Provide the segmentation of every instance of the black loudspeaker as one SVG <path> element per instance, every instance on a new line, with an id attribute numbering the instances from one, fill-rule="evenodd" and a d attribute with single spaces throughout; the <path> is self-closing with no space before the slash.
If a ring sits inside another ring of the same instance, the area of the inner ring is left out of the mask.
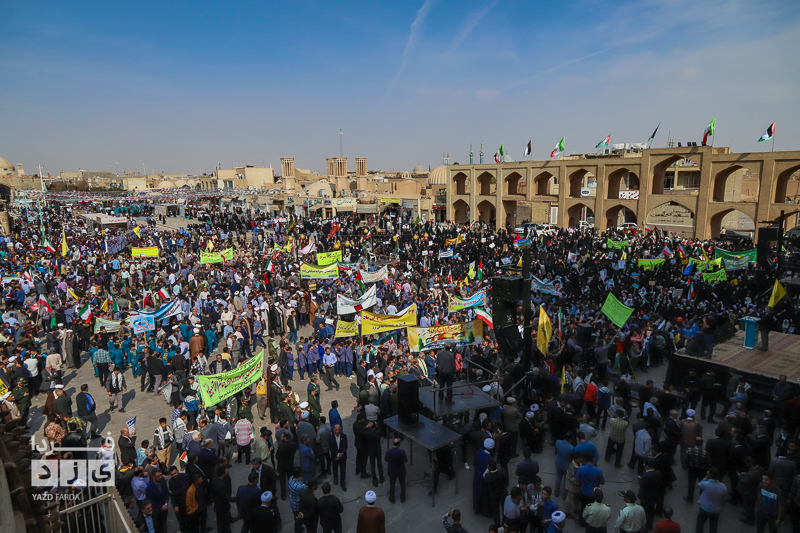
<path id="1" fill-rule="evenodd" d="M 779 228 L 775 226 L 770 226 L 766 227 L 758 228 L 757 258 L 757 262 L 760 267 L 770 272 L 774 270 L 774 261 L 771 243 L 777 241 Z"/>
<path id="2" fill-rule="evenodd" d="M 398 402 L 401 408 L 398 417 L 401 424 L 418 424 L 420 407 L 419 396 L 420 381 L 413 375 L 406 375 L 398 378 Z"/>
<path id="3" fill-rule="evenodd" d="M 492 287 L 491 291 L 493 320 L 496 334 L 503 327 L 516 325 L 517 303 L 522 299 L 523 291 L 523 281 L 521 276 L 511 275 L 503 275 L 492 278 Z"/>
<path id="4" fill-rule="evenodd" d="M 593 330 L 593 326 L 589 324 L 579 324 L 577 330 L 577 337 L 576 342 L 583 348 L 587 348 L 591 344 L 592 340 Z"/>
<path id="5" fill-rule="evenodd" d="M 495 336 L 502 353 L 505 355 L 514 356 L 523 348 L 523 338 L 519 331 L 518 326 L 514 324 L 498 328 L 495 323 Z"/>

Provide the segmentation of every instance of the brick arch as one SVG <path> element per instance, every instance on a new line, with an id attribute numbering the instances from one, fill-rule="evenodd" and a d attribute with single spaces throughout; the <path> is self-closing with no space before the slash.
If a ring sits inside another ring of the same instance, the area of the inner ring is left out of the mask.
<path id="1" fill-rule="evenodd" d="M 494 195 L 496 192 L 496 183 L 490 182 L 496 177 L 487 170 L 479 175 L 476 181 L 479 195 Z"/>
<path id="2" fill-rule="evenodd" d="M 727 181 L 731 174 L 740 169 L 748 169 L 753 173 L 753 169 L 748 165 L 737 164 L 733 164 L 719 171 L 713 176 L 711 189 L 712 195 L 712 200 L 716 202 L 725 202 L 725 192 Z M 758 198 L 758 190 L 755 195 L 756 199 Z M 760 186 L 760 175 L 759 177 L 759 188 Z M 737 200 L 741 202 L 745 200 Z M 754 202 L 758 200 L 751 200 Z"/>
<path id="3" fill-rule="evenodd" d="M 550 189 L 551 187 L 551 180 L 555 178 L 555 177 L 551 172 L 547 171 L 542 171 L 534 180 L 534 195 L 538 196 L 542 196 L 551 195 Z"/>
<path id="4" fill-rule="evenodd" d="M 519 185 L 522 180 L 522 175 L 515 171 L 510 174 L 504 178 L 504 194 L 509 195 L 515 195 L 519 194 Z"/>
<path id="5" fill-rule="evenodd" d="M 462 223 L 469 221 L 469 205 L 464 200 L 460 199 L 452 204 L 453 212 L 453 219 L 455 222 Z"/>
<path id="6" fill-rule="evenodd" d="M 732 208 L 722 208 L 711 214 L 709 214 L 707 223 L 708 227 L 707 236 L 710 238 L 715 239 L 719 238 L 721 231 L 721 224 L 725 216 L 733 212 L 739 212 L 745 215 L 753 221 L 755 227 L 755 208 L 752 209 L 753 213 L 746 213 L 750 209 L 743 210 Z"/>
<path id="7" fill-rule="evenodd" d="M 473 216 L 474 219 L 486 223 L 490 223 L 491 220 L 496 218 L 496 208 L 493 202 L 487 199 L 486 199 L 478 203 L 476 207 L 477 211 Z"/>
<path id="8" fill-rule="evenodd" d="M 468 190 L 467 186 L 468 180 L 468 176 L 463 172 L 459 172 L 453 176 L 452 181 L 452 194 L 457 195 L 464 195 L 468 194 Z"/>
<path id="9" fill-rule="evenodd" d="M 775 182 L 776 182 L 775 186 L 774 203 L 786 203 L 786 194 L 789 180 L 794 173 L 800 171 L 800 163 L 781 172 Z"/>
<path id="10" fill-rule="evenodd" d="M 586 175 L 590 173 L 589 170 L 581 168 L 571 173 L 569 177 L 568 182 L 569 187 L 567 196 L 573 198 L 581 198 L 580 192 L 583 187 L 583 181 Z"/>
<path id="11" fill-rule="evenodd" d="M 638 174 L 627 168 L 620 168 L 610 173 L 606 179 L 606 187 L 607 191 L 606 198 L 612 200 L 619 199 L 619 194 L 621 182 L 627 173 L 630 173 L 634 175 L 636 179 L 635 184 L 637 190 L 640 186 Z"/>
<path id="12" fill-rule="evenodd" d="M 691 157 L 677 156 L 671 156 L 661 162 L 654 165 L 650 181 L 650 194 L 664 194 L 664 175 L 666 170 L 674 163 L 683 159 L 689 159 L 699 165 L 697 161 Z"/>
<path id="13" fill-rule="evenodd" d="M 632 214 L 632 217 L 627 216 L 625 221 L 638 222 L 636 212 L 626 205 L 618 204 L 605 210 L 606 228 L 611 228 L 617 226 L 617 220 L 620 213 L 626 210 Z"/>
<path id="14" fill-rule="evenodd" d="M 576 202 L 567 209 L 567 223 L 568 227 L 575 227 L 582 219 L 583 209 L 586 208 L 587 212 L 586 217 L 594 216 L 594 212 L 591 206 L 582 202 Z"/>

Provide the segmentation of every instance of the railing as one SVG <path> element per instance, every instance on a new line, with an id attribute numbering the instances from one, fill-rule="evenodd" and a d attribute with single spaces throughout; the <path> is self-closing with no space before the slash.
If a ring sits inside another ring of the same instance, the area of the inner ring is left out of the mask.
<path id="1" fill-rule="evenodd" d="M 100 487 L 89 499 L 64 508 L 59 511 L 61 518 L 62 525 L 61 529 L 62 533 L 88 533 L 92 532 L 115 533 L 135 533 L 137 530 L 131 517 L 127 511 L 117 490 L 113 487 Z M 90 494 L 86 489 L 82 494 Z M 64 504 L 69 505 L 69 501 Z"/>

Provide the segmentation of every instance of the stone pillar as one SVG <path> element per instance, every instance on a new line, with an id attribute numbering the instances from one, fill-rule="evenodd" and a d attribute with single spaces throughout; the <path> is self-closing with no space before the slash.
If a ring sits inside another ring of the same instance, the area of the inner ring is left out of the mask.
<path id="1" fill-rule="evenodd" d="M 712 197 L 711 183 L 712 177 L 711 166 L 712 168 L 712 147 L 703 147 L 699 155 L 701 158 L 699 165 L 700 175 L 699 195 L 698 195 L 696 219 L 695 232 L 695 236 L 700 239 L 704 239 L 709 238 L 709 203 Z"/>
<path id="2" fill-rule="evenodd" d="M 496 206 L 495 219 L 495 231 L 499 230 L 505 226 L 505 211 L 503 203 L 503 190 L 504 186 L 503 179 L 502 166 L 498 163 L 495 169 L 496 190 L 495 201 Z"/>
<path id="3" fill-rule="evenodd" d="M 594 208 L 595 227 L 604 231 L 605 227 L 601 225 L 604 218 L 604 202 L 608 187 L 606 167 L 604 164 L 598 164 L 595 170 L 596 186 L 595 190 L 596 194 Z"/>
<path id="4" fill-rule="evenodd" d="M 567 228 L 569 220 L 567 213 L 566 199 L 569 193 L 570 186 L 568 173 L 565 162 L 558 161 L 559 186 L 558 199 L 558 207 L 557 226 L 560 228 Z"/>
<path id="5" fill-rule="evenodd" d="M 477 188 L 475 167 L 471 165 L 469 172 L 470 188 L 469 203 L 470 213 L 469 222 L 477 220 L 477 202 L 479 190 L 478 192 Z"/>
<path id="6" fill-rule="evenodd" d="M 754 229 L 754 243 L 758 238 L 758 221 L 771 220 L 770 210 L 771 201 L 777 177 L 775 169 L 776 163 L 774 158 L 761 160 L 761 167 L 759 170 L 759 190 L 758 199 L 756 207 L 756 217 L 753 221 L 756 229 Z M 779 213 L 775 213 L 775 218 L 779 217 Z"/>

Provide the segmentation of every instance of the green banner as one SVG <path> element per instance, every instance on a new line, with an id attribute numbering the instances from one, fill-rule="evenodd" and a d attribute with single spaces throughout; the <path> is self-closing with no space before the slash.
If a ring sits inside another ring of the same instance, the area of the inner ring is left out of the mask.
<path id="1" fill-rule="evenodd" d="M 235 369 L 215 375 L 198 376 L 200 392 L 203 400 L 207 406 L 215 405 L 243 390 L 261 378 L 263 371 L 263 349 L 260 353 Z"/>
<path id="2" fill-rule="evenodd" d="M 626 248 L 629 244 L 629 240 L 620 241 L 616 241 L 609 239 L 607 241 L 607 245 L 609 249 L 622 249 Z"/>
<path id="3" fill-rule="evenodd" d="M 703 280 L 707 282 L 712 282 L 727 281 L 726 271 L 724 269 L 713 273 L 703 273 Z"/>
<path id="4" fill-rule="evenodd" d="M 694 264 L 698 272 L 701 272 L 706 269 L 715 267 L 720 268 L 722 265 L 722 258 L 706 261 L 702 261 L 695 258 L 690 258 L 689 261 Z"/>
<path id="5" fill-rule="evenodd" d="M 100 318 L 98 318 L 95 323 L 94 330 L 94 334 L 99 333 L 101 327 L 105 327 L 106 332 L 110 333 L 117 332 L 121 329 L 121 322 Z"/>
<path id="6" fill-rule="evenodd" d="M 201 252 L 201 264 L 208 264 L 229 261 L 233 260 L 233 248 L 228 248 L 218 252 Z"/>
<path id="7" fill-rule="evenodd" d="M 717 248 L 714 253 L 715 259 L 738 259 L 747 258 L 749 262 L 755 262 L 757 258 L 757 251 L 756 249 L 741 251 L 732 252 L 724 250 Z"/>
<path id="8" fill-rule="evenodd" d="M 649 270 L 658 266 L 662 265 L 667 261 L 664 259 L 638 259 L 638 266 L 643 268 L 645 270 Z"/>
<path id="9" fill-rule="evenodd" d="M 605 302 L 601 310 L 617 327 L 622 327 L 630 317 L 634 310 L 624 305 L 611 293 L 609 293 Z"/>
<path id="10" fill-rule="evenodd" d="M 342 251 L 340 250 L 331 252 L 317 253 L 317 265 L 323 266 L 339 262 L 342 262 Z"/>
<path id="11" fill-rule="evenodd" d="M 725 270 L 739 270 L 747 268 L 748 264 L 750 263 L 749 258 L 745 257 L 740 259 L 727 259 L 727 258 L 723 260 Z"/>

